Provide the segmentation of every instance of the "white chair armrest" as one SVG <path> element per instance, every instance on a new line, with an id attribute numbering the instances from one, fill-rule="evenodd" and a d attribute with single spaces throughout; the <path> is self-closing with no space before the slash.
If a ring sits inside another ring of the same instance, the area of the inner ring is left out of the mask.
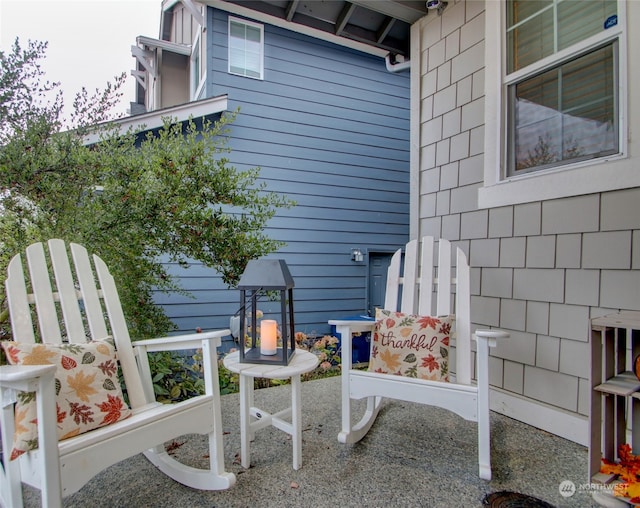
<path id="1" fill-rule="evenodd" d="M 352 341 L 354 333 L 372 332 L 375 326 L 375 321 L 370 319 L 357 320 L 353 319 L 341 320 L 329 320 L 329 324 L 335 326 L 336 330 L 336 333 L 340 335 L 341 347 L 342 354 L 341 357 L 342 371 L 343 375 L 351 369 L 352 363 Z"/>
<path id="2" fill-rule="evenodd" d="M 362 319 L 362 321 L 358 320 L 328 320 L 329 325 L 333 325 L 337 328 L 345 326 L 349 327 L 351 329 L 352 333 L 357 332 L 364 332 L 373 330 L 375 325 L 375 321 Z"/>
<path id="3" fill-rule="evenodd" d="M 47 506 L 58 506 L 55 500 L 61 499 L 61 486 L 58 453 L 58 445 L 56 421 L 56 404 L 54 376 L 56 371 L 56 365 L 48 365 L 18 366 L 8 365 L 0 367 L 0 425 L 2 432 L 3 456 L 5 471 L 9 468 L 11 441 L 14 431 L 13 411 L 11 407 L 15 400 L 15 390 L 31 392 L 36 392 L 36 415 L 38 422 L 38 453 L 40 457 L 40 465 L 33 463 L 31 473 L 40 478 L 43 504 Z M 21 497 L 14 492 L 9 494 L 9 499 L 16 499 L 21 501 Z M 3 487 L 7 486 L 6 482 Z"/>
<path id="4" fill-rule="evenodd" d="M 151 370 L 148 358 L 148 353 L 166 351 L 180 351 L 198 349 L 203 349 L 204 366 L 206 390 L 206 394 L 219 393 L 217 356 L 216 349 L 221 345 L 221 337 L 231 334 L 229 329 L 220 330 L 150 339 L 132 342 L 137 357 L 146 399 L 149 403 L 155 401 L 155 396 L 153 388 Z"/>
<path id="5" fill-rule="evenodd" d="M 497 329 L 487 329 L 483 330 L 476 330 L 473 335 L 477 341 L 481 340 L 486 341 L 489 347 L 496 347 L 496 339 L 505 339 L 510 337 L 509 333 L 505 331 Z"/>
<path id="6" fill-rule="evenodd" d="M 56 369 L 56 365 L 6 365 L 0 367 L 0 386 L 7 388 L 11 388 L 22 391 L 34 391 L 37 385 L 39 379 L 53 379 Z"/>
<path id="7" fill-rule="evenodd" d="M 197 349 L 202 347 L 202 342 L 206 340 L 212 342 L 216 348 L 220 346 L 222 337 L 230 335 L 230 329 L 221 329 L 223 330 L 208 331 L 199 333 L 171 336 L 160 338 L 149 339 L 133 342 L 132 345 L 139 349 L 146 349 L 147 352 L 168 351 L 173 351 L 193 349 Z"/>

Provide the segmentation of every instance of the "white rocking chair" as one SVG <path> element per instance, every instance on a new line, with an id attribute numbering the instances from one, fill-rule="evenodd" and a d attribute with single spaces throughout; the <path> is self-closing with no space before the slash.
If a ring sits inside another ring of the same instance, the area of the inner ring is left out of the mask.
<path id="1" fill-rule="evenodd" d="M 29 267 L 30 280 L 26 279 L 21 255 L 16 255 L 9 264 L 6 288 L 14 341 L 32 343 L 37 341 L 31 316 L 35 311 L 39 338 L 45 343 L 61 345 L 64 335 L 70 343 L 85 343 L 93 339 L 102 339 L 109 335 L 113 337 L 133 415 L 127 418 L 59 442 L 56 433 L 56 407 L 53 377 L 56 366 L 0 366 L 0 400 L 2 404 L 0 419 L 3 451 L 0 472 L 0 505 L 13 508 L 23 506 L 21 481 L 41 490 L 43 507 L 62 506 L 62 498 L 77 491 L 97 473 L 115 463 L 142 452 L 159 469 L 177 482 L 196 489 L 215 490 L 230 488 L 235 482 L 235 476 L 224 469 L 217 354 L 216 349 L 228 329 L 131 343 L 114 280 L 104 262 L 94 254 L 95 273 L 86 248 L 70 243 L 73 265 L 69 261 L 66 243 L 58 239 L 47 242 L 53 275 L 49 275 L 47 256 L 42 242 L 26 248 L 25 262 Z M 162 404 L 155 401 L 147 353 L 157 351 L 197 349 L 202 349 L 205 372 L 205 394 L 174 404 Z M 14 390 L 36 392 L 39 448 L 10 461 L 14 429 Z M 163 443 L 190 432 L 209 436 L 209 469 L 199 469 L 180 463 L 166 452 Z"/>
<path id="2" fill-rule="evenodd" d="M 342 337 L 342 430 L 337 438 L 343 443 L 356 443 L 365 436 L 375 421 L 383 397 L 407 401 L 444 408 L 478 424 L 478 445 L 479 477 L 491 480 L 490 448 L 488 361 L 489 347 L 496 346 L 496 338 L 507 338 L 509 333 L 499 330 L 478 330 L 472 334 L 470 318 L 470 272 L 466 257 L 462 249 L 457 249 L 457 273 L 454 279 L 451 273 L 451 243 L 443 239 L 439 240 L 438 276 L 434 277 L 434 238 L 425 236 L 422 240 L 422 258 L 418 256 L 418 240 L 412 240 L 406 246 L 404 260 L 404 276 L 400 275 L 402 254 L 400 249 L 393 256 L 388 270 L 384 309 L 412 314 L 443 316 L 455 313 L 455 381 L 444 382 L 352 369 L 351 338 L 355 332 L 372 332 L 375 325 L 373 321 L 335 320 L 328 321 Z M 357 424 L 352 425 L 351 401 L 367 397 L 366 412 Z M 471 336 L 477 341 L 476 364 L 477 384 L 472 384 L 472 361 Z M 451 309 L 452 285 L 455 285 L 455 308 Z M 434 285 L 436 290 L 435 309 L 432 304 Z M 400 285 L 402 289 L 400 307 L 398 301 Z"/>

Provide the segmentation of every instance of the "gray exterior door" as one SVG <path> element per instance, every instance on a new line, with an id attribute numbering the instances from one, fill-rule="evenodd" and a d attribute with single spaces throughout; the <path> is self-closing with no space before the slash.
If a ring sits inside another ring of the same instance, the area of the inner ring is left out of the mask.
<path id="1" fill-rule="evenodd" d="M 392 255 L 391 253 L 381 253 L 369 252 L 369 259 L 368 291 L 367 306 L 367 311 L 370 316 L 375 317 L 375 311 L 376 307 L 383 308 L 384 304 L 387 273 Z"/>

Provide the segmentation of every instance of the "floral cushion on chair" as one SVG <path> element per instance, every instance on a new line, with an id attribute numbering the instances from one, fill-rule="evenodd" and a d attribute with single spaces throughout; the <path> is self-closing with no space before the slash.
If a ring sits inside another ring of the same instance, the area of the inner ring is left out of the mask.
<path id="1" fill-rule="evenodd" d="M 437 381 L 449 381 L 449 337 L 454 320 L 454 316 L 437 317 L 414 315 L 380 309 L 376 309 L 376 324 L 374 328 L 372 350 L 369 366 L 369 371 Z"/>
<path id="2" fill-rule="evenodd" d="M 13 365 L 41 365 L 56 364 L 55 383 L 58 433 L 58 439 L 63 440 L 126 418 L 132 414 L 124 399 L 118 378 L 118 366 L 115 348 L 111 339 L 83 343 L 44 344 L 7 341 L 1 343 L 9 363 Z M 18 392 L 15 410 L 15 430 L 13 446 L 11 453 L 12 460 L 29 451 L 38 448 L 37 420 L 35 392 Z"/>

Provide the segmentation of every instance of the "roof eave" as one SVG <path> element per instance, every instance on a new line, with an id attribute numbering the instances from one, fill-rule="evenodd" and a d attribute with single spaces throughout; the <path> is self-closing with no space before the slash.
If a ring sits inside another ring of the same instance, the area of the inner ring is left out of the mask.
<path id="1" fill-rule="evenodd" d="M 360 42 L 333 34 L 325 31 L 302 25 L 264 13 L 232 3 L 221 0 L 201 0 L 204 4 L 230 13 L 246 17 L 253 20 L 266 23 L 322 40 L 340 45 L 379 57 L 385 57 L 390 51 L 387 49 L 379 48 Z"/>

